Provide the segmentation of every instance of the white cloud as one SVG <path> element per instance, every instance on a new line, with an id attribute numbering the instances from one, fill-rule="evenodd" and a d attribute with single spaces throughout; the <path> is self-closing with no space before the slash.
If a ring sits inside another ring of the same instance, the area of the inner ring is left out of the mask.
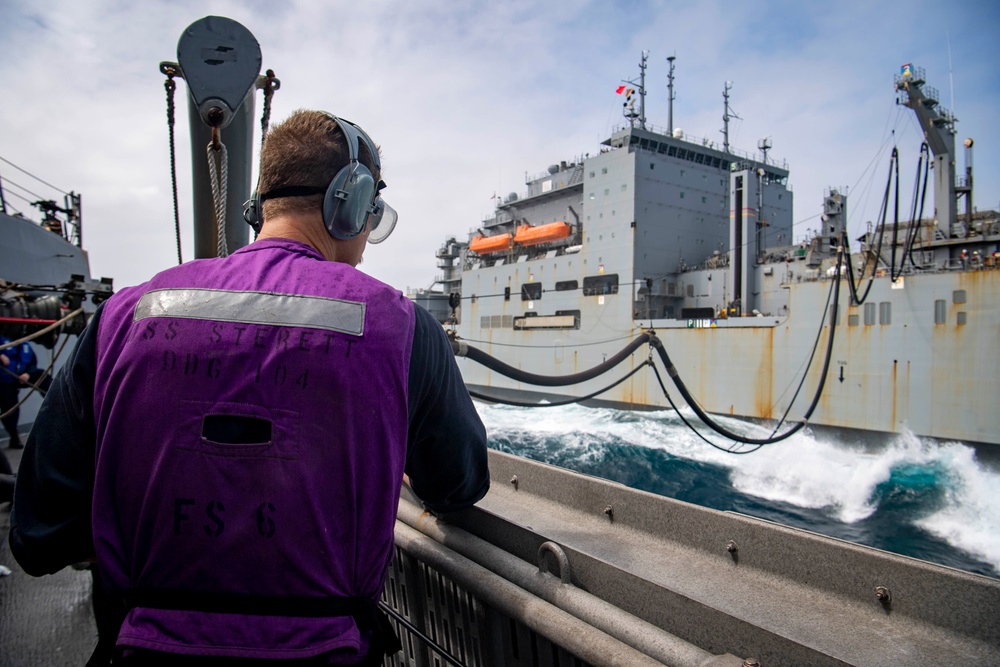
<path id="1" fill-rule="evenodd" d="M 599 149 L 599 143 L 622 118 L 614 87 L 623 79 L 637 77 L 640 50 L 649 49 L 647 118 L 658 127 L 667 123 L 666 56 L 677 55 L 677 97 L 673 122 L 687 132 L 721 142 L 722 83 L 733 80 L 731 104 L 742 118 L 731 126 L 734 146 L 750 152 L 764 135 L 773 141 L 772 157 L 789 160 L 798 221 L 817 214 L 825 186 L 852 186 L 851 228 L 873 217 L 884 187 L 886 147 L 874 167 L 868 168 L 892 128 L 903 156 L 902 187 L 910 191 L 920 138 L 910 111 L 893 106 L 892 76 L 904 61 L 922 65 L 949 105 L 949 37 L 960 135 L 976 137 L 976 204 L 984 209 L 1000 206 L 1000 134 L 995 122 L 1000 86 L 995 64 L 999 49 L 993 35 L 1000 12 L 988 3 L 839 3 L 835 5 L 771 3 L 743 8 L 729 3 L 545 3 L 365 2 L 238 3 L 63 1 L 40 3 L 15 0 L 0 8 L 0 70 L 5 102 L 0 108 L 0 154 L 57 186 L 84 193 L 85 237 L 95 275 L 112 275 L 119 286 L 139 282 L 175 261 L 164 94 L 158 62 L 175 59 L 177 41 L 185 26 L 207 14 L 227 15 L 249 27 L 261 44 L 264 64 L 282 79 L 272 118 L 279 119 L 299 107 L 324 108 L 360 123 L 382 145 L 389 200 L 402 213 L 397 231 L 385 244 L 369 249 L 363 269 L 400 288 L 426 286 L 436 273 L 434 252 L 447 234 L 462 237 L 492 211 L 490 195 L 524 190 L 524 175 Z M 182 82 L 178 88 L 178 160 L 185 258 L 192 256 L 190 165 Z"/>

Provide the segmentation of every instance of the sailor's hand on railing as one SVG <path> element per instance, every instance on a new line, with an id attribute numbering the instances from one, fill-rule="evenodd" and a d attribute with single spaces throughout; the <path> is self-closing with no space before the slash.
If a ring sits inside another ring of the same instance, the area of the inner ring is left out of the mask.
<path id="1" fill-rule="evenodd" d="M 4 366 L 9 366 L 10 362 L 9 358 L 6 355 L 0 354 L 0 363 Z"/>

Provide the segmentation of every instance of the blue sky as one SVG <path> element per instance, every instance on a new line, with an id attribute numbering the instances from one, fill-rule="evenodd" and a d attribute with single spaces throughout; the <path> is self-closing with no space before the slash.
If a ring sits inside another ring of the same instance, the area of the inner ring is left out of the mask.
<path id="1" fill-rule="evenodd" d="M 618 83 L 637 76 L 641 50 L 649 50 L 647 117 L 653 125 L 667 125 L 667 55 L 677 55 L 674 125 L 693 135 L 721 142 L 723 84 L 732 81 L 731 105 L 741 119 L 731 125 L 731 143 L 752 152 L 761 136 L 771 138 L 773 158 L 789 161 L 798 236 L 814 226 L 825 187 L 850 187 L 849 220 L 854 231 L 876 216 L 893 144 L 901 153 L 902 200 L 908 205 L 921 138 L 912 112 L 895 104 L 893 76 L 904 62 L 919 65 L 959 119 L 957 140 L 975 137 L 976 206 L 1000 208 L 1000 39 L 1000 4 L 993 2 L 562 2 L 285 2 L 146 2 L 6 0 L 0 7 L 0 72 L 5 102 L 0 107 L 0 155 L 63 189 L 84 193 L 85 238 L 94 274 L 114 277 L 118 286 L 136 284 L 175 261 L 164 94 L 158 62 L 175 58 L 177 39 L 188 24 L 211 13 L 243 22 L 260 41 L 264 61 L 283 81 L 271 116 L 278 120 L 297 108 L 322 108 L 360 123 L 382 147 L 388 200 L 400 211 L 400 224 L 388 242 L 368 250 L 362 269 L 401 289 L 427 286 L 436 272 L 434 252 L 446 235 L 463 236 L 492 211 L 491 195 L 524 191 L 524 173 L 540 173 L 550 164 L 599 151 L 599 144 L 622 120 Z M 182 233 L 185 257 L 192 257 L 189 162 L 186 125 L 178 125 Z M 43 196 L 54 194 L 0 162 L 0 175 Z M 13 206 L 30 211 L 24 200 L 10 196 Z M 960 151 L 956 169 L 966 166 Z"/>

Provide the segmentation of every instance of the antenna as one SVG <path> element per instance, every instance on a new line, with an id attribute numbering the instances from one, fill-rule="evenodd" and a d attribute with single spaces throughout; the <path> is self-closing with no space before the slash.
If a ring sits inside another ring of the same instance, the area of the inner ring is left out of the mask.
<path id="1" fill-rule="evenodd" d="M 637 92 L 635 88 L 629 87 L 626 92 L 626 100 L 623 104 L 623 116 L 629 120 L 630 124 L 634 127 L 635 121 L 638 118 L 641 130 L 646 128 L 645 105 L 645 72 L 647 65 L 647 59 L 649 51 L 641 51 L 640 74 L 639 84 L 632 80 L 624 80 L 624 83 L 638 86 L 638 90 L 640 105 L 639 113 L 636 112 L 634 107 L 635 103 L 634 96 Z"/>
<path id="2" fill-rule="evenodd" d="M 724 113 L 723 117 L 724 125 L 722 132 L 724 136 L 724 152 L 730 153 L 729 134 L 729 121 L 732 119 L 741 119 L 731 108 L 729 104 L 729 91 L 732 87 L 732 81 L 726 81 L 724 89 Z"/>
<path id="3" fill-rule="evenodd" d="M 669 93 L 668 114 L 668 135 L 673 136 L 673 103 L 675 99 L 674 86 L 674 71 L 675 67 L 674 62 L 677 56 L 670 56 L 666 59 L 669 63 L 668 88 Z"/>
<path id="4" fill-rule="evenodd" d="M 645 75 L 647 64 L 648 51 L 644 50 L 641 54 L 640 71 L 641 69 L 640 82 L 640 128 L 645 129 L 646 116 L 645 115 Z"/>
<path id="5" fill-rule="evenodd" d="M 950 109 L 953 115 L 956 113 L 954 98 L 954 84 L 953 79 L 952 58 L 950 42 L 950 32 L 946 30 L 946 35 L 948 51 L 949 69 L 950 100 Z"/>
<path id="6" fill-rule="evenodd" d="M 763 164 L 767 165 L 767 152 L 772 146 L 771 140 L 769 136 L 762 138 L 758 141 L 758 149 L 762 152 L 763 158 L 762 160 Z"/>

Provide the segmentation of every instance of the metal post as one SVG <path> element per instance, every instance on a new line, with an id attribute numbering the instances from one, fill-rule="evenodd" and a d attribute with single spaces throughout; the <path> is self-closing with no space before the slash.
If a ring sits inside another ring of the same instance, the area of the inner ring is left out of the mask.
<path id="1" fill-rule="evenodd" d="M 249 244 L 249 227 L 243 218 L 243 204 L 251 194 L 251 185 L 255 102 L 254 98 L 255 88 L 251 88 L 241 106 L 235 111 L 231 123 L 221 131 L 221 138 L 228 151 L 229 173 L 229 188 L 226 194 L 226 213 L 225 230 L 227 246 L 230 252 Z M 189 96 L 188 100 L 192 166 L 194 218 L 195 233 L 194 238 L 195 258 L 217 257 L 217 231 L 212 191 L 205 147 L 212 141 L 212 128 L 202 122 L 196 103 Z"/>
<path id="2" fill-rule="evenodd" d="M 673 134 L 673 103 L 675 98 L 674 87 L 674 62 L 677 56 L 671 56 L 666 59 L 669 63 L 668 86 L 669 95 L 668 96 L 668 133 L 671 137 Z"/>
<path id="3" fill-rule="evenodd" d="M 648 51 L 642 51 L 640 67 L 641 71 L 640 80 L 640 129 L 646 129 L 645 102 L 645 95 L 646 91 L 645 84 L 645 74 L 647 63 Z"/>

